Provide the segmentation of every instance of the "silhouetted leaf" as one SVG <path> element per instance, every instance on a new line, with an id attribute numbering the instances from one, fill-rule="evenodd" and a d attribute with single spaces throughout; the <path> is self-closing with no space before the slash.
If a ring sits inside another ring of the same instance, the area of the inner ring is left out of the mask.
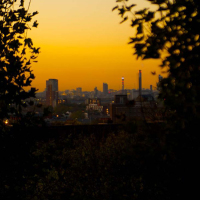
<path id="1" fill-rule="evenodd" d="M 24 41 L 26 47 L 27 44 L 29 48 L 32 47 L 33 43 L 31 38 L 26 38 Z"/>
<path id="2" fill-rule="evenodd" d="M 120 11 L 119 14 L 119 16 L 120 14 L 122 18 L 123 16 L 126 11 L 124 8 L 124 7 L 117 9 Z"/>
<path id="3" fill-rule="evenodd" d="M 144 36 L 143 36 L 139 38 L 129 38 L 132 40 L 127 44 L 132 44 L 133 43 L 142 41 L 144 38 Z"/>
<path id="4" fill-rule="evenodd" d="M 126 6 L 126 9 L 129 11 L 134 7 L 137 5 L 135 4 L 133 4 L 129 6 Z"/>
<path id="5" fill-rule="evenodd" d="M 115 6 L 112 10 L 113 11 L 117 9 L 118 7 L 119 6 Z"/>
<path id="6" fill-rule="evenodd" d="M 128 17 L 124 17 L 124 18 L 120 23 L 120 24 L 124 22 L 128 19 Z"/>
<path id="7" fill-rule="evenodd" d="M 33 27 L 37 27 L 38 25 L 37 20 L 33 23 Z"/>

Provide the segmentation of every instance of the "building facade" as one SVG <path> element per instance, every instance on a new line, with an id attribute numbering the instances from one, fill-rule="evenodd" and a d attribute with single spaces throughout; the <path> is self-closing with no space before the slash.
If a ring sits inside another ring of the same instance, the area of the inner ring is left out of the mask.
<path id="1" fill-rule="evenodd" d="M 163 117 L 163 113 L 164 107 L 161 105 L 157 105 L 153 98 L 150 94 L 146 95 L 142 95 L 141 97 L 139 96 L 134 100 L 130 100 L 130 102 L 127 98 L 127 95 L 115 95 L 115 98 L 114 103 L 110 103 L 110 116 L 114 124 L 115 123 L 121 123 L 126 121 L 139 120 L 144 120 L 150 123 L 155 122 L 161 122 Z"/>
<path id="2" fill-rule="evenodd" d="M 46 104 L 49 106 L 56 107 L 58 104 L 58 80 L 56 79 L 50 79 L 46 81 Z"/>
<path id="3" fill-rule="evenodd" d="M 108 94 L 108 84 L 107 83 L 103 83 L 103 94 L 106 95 Z"/>

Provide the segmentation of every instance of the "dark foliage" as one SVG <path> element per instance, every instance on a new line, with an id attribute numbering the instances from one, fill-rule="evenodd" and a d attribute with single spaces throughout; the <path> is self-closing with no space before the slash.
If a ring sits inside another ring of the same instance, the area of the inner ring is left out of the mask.
<path id="1" fill-rule="evenodd" d="M 17 0 L 4 0 L 0 2 L 0 120 L 8 116 L 8 112 L 20 114 L 21 108 L 25 104 L 24 100 L 30 97 L 34 97 L 36 89 L 32 87 L 29 92 L 26 91 L 26 87 L 30 86 L 33 79 L 35 78 L 30 67 L 31 61 L 36 62 L 37 55 L 39 52 L 39 48 L 35 48 L 33 45 L 32 39 L 27 37 L 27 31 L 31 29 L 31 27 L 37 27 L 38 24 L 36 20 L 32 25 L 30 24 L 32 19 L 38 12 L 29 13 L 27 9 L 24 6 L 24 0 L 19 1 L 17 5 Z"/>
<path id="2" fill-rule="evenodd" d="M 135 54 L 138 58 L 147 59 L 156 59 L 161 58 L 162 62 L 161 66 L 167 73 L 167 77 L 162 80 L 159 85 L 160 91 L 160 99 L 164 100 L 165 105 L 174 115 L 173 122 L 184 129 L 186 126 L 190 126 L 190 123 L 195 120 L 198 121 L 200 118 L 200 92 L 200 58 L 199 54 L 200 48 L 199 28 L 200 22 L 200 2 L 197 0 L 145 0 L 155 6 L 152 9 L 148 8 L 144 8 L 140 10 L 135 9 L 135 5 L 128 6 L 127 4 L 128 0 L 116 0 L 120 4 L 112 10 L 118 10 L 119 14 L 123 19 L 124 22 L 130 14 L 132 19 L 131 21 L 131 25 L 135 30 L 135 34 L 132 38 L 131 36 L 129 44 L 134 44 Z"/>

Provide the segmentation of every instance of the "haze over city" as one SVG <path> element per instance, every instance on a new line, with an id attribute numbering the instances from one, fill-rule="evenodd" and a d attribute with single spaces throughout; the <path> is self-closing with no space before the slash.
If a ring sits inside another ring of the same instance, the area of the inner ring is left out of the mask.
<path id="1" fill-rule="evenodd" d="M 199 142 L 200 102 L 200 35 L 198 27 L 200 26 L 200 0 L 56 0 L 1 0 L 0 6 L 0 153 L 2 151 L 0 200 L 63 200 L 102 200 L 160 200 L 195 199 L 199 194 L 199 188 L 195 180 L 199 180 L 199 162 L 197 158 L 200 154 Z"/>
<path id="2" fill-rule="evenodd" d="M 38 28 L 28 32 L 28 36 L 32 38 L 34 45 L 41 48 L 41 52 L 38 58 L 38 63 L 33 63 L 32 69 L 36 77 L 31 86 L 38 88 L 40 93 L 45 89 L 46 80 L 53 78 L 59 80 L 59 90 L 63 91 L 67 89 L 73 89 L 78 87 L 82 87 L 83 91 L 93 90 L 95 86 L 102 91 L 102 83 L 105 82 L 109 84 L 109 88 L 121 90 L 121 76 L 125 77 L 125 89 L 138 88 L 138 72 L 141 68 L 143 75 L 143 88 L 149 88 L 149 84 L 155 86 L 158 79 L 158 74 L 161 74 L 161 69 L 159 68 L 160 60 L 149 60 L 145 61 L 137 60 L 133 53 L 132 46 L 127 44 L 133 31 L 129 23 L 119 24 L 121 19 L 117 12 L 112 12 L 112 8 L 116 5 L 116 0 L 103 0 L 99 1 L 89 0 L 82 1 L 82 0 L 69 1 L 59 0 L 56 3 L 52 0 L 36 0 L 31 2 L 30 11 L 38 11 L 39 13 L 35 18 L 39 24 Z M 153 76 L 150 72 L 156 71 L 157 75 Z M 133 2 L 140 5 L 141 1 L 137 0 Z"/>

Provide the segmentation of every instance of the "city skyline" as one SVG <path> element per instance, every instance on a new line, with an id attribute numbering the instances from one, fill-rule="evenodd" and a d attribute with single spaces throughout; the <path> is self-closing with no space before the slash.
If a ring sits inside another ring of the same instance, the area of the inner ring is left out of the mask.
<path id="1" fill-rule="evenodd" d="M 142 87 L 142 70 L 139 70 L 138 77 L 138 87 L 127 88 L 123 86 L 125 85 L 124 82 L 124 77 L 121 78 L 122 82 L 122 86 L 121 86 L 122 88 L 118 90 L 119 89 L 110 88 L 107 83 L 103 82 L 102 81 L 103 85 L 102 88 L 99 89 L 99 88 L 95 86 L 95 88 L 91 90 L 84 90 L 80 84 L 78 87 L 70 89 L 68 88 L 63 89 L 65 90 L 59 90 L 59 87 L 58 90 L 59 91 L 63 92 L 61 91 L 73 90 L 80 94 L 81 93 L 87 91 L 94 91 L 96 90 L 101 92 L 105 94 L 108 94 L 108 91 L 113 90 L 117 91 L 130 90 L 136 89 L 137 90 L 147 90 L 145 89 L 150 90 L 148 89 L 153 90 L 157 89 L 157 85 L 156 83 L 156 86 L 155 86 L 151 84 L 147 86 L 149 87 Z M 157 83 L 159 82 L 160 82 L 163 77 L 159 74 L 160 75 L 156 76 L 158 79 Z M 48 79 L 51 80 L 57 80 L 58 83 L 58 80 L 56 79 Z M 46 88 L 43 92 L 45 92 L 47 88 L 47 85 Z"/>
<path id="2" fill-rule="evenodd" d="M 74 88 L 64 88 L 64 90 L 62 86 L 61 88 L 63 89 L 59 89 L 58 87 L 58 91 L 67 91 L 65 90 L 73 91 L 73 90 L 77 92 L 78 92 L 77 89 L 81 89 L 81 92 L 90 91 L 94 91 L 95 88 L 99 89 L 97 90 L 103 93 L 103 86 L 100 86 L 99 88 L 95 86 L 90 87 L 93 89 L 89 90 L 85 89 L 80 85 L 79 85 Z M 134 89 L 139 90 L 139 84 L 138 82 L 138 87 L 132 87 L 128 88 L 124 87 L 124 90 L 130 90 Z M 154 91 L 157 86 L 155 86 L 151 84 L 149 85 L 146 86 L 148 87 L 143 87 L 140 89 L 150 89 L 150 88 L 152 85 L 154 89 L 153 89 Z M 108 91 L 111 90 L 120 91 L 123 89 L 121 88 L 117 89 L 115 88 L 111 88 L 110 89 L 109 84 L 107 84 L 108 86 Z M 46 86 L 43 90 L 39 91 L 36 92 L 45 92 L 46 90 Z M 102 84 L 104 84 L 103 81 Z M 49 78 L 52 79 L 54 78 Z M 157 83 L 159 82 L 158 80 Z"/>
<path id="3" fill-rule="evenodd" d="M 41 1 L 32 1 L 29 11 L 38 11 L 39 13 L 35 18 L 39 24 L 38 28 L 28 32 L 28 37 L 31 37 L 35 46 L 42 48 L 38 58 L 38 63 L 32 63 L 32 69 L 36 78 L 32 83 L 32 87 L 36 87 L 40 92 L 44 90 L 45 86 L 45 80 L 52 78 L 58 79 L 60 84 L 60 90 L 77 88 L 81 85 L 84 90 L 93 90 L 94 87 L 101 88 L 103 82 L 108 83 L 109 87 L 118 90 L 122 87 L 120 80 L 123 75 L 126 79 L 125 88 L 137 88 L 138 84 L 137 74 L 139 69 L 143 70 L 143 87 L 148 88 L 151 84 L 156 86 L 157 78 L 150 73 L 155 70 L 157 74 L 161 74 L 161 70 L 159 67 L 161 60 L 149 60 L 145 61 L 137 60 L 133 53 L 132 46 L 127 44 L 133 30 L 128 23 L 120 24 L 120 17 L 116 12 L 112 12 L 112 8 L 117 4 L 115 0 L 90 1 L 88 0 L 84 1 L 78 0 L 71 2 L 67 2 L 63 0 L 59 0 L 57 4 L 51 0 L 45 0 Z M 134 3 L 141 5 L 143 1 L 136 0 Z M 146 6 L 150 5 L 145 3 Z"/>

